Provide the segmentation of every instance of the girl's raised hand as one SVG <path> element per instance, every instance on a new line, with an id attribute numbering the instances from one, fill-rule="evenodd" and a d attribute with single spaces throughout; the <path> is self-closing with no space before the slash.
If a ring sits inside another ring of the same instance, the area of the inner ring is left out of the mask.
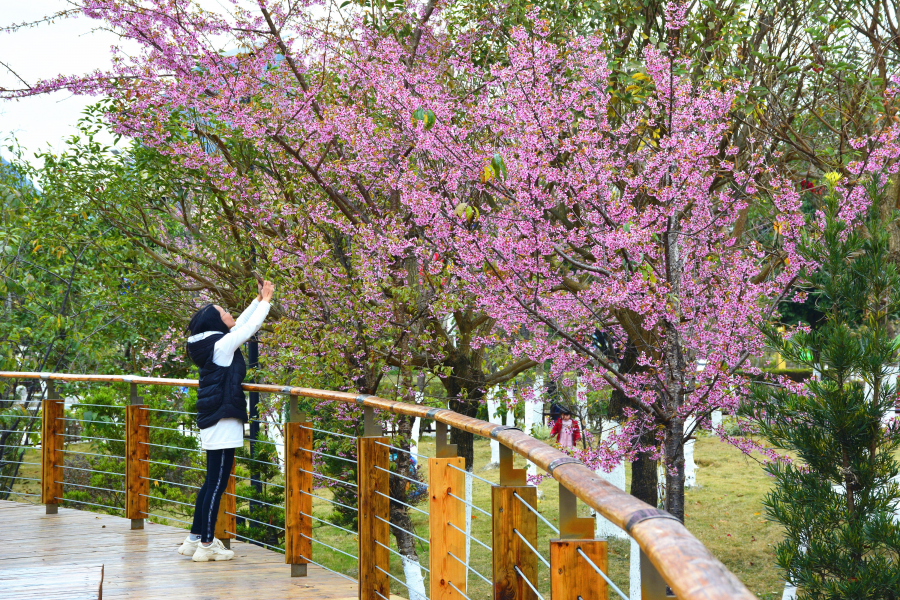
<path id="1" fill-rule="evenodd" d="M 267 280 L 263 282 L 261 292 L 262 300 L 267 302 L 270 301 L 275 289 L 274 284 Z"/>

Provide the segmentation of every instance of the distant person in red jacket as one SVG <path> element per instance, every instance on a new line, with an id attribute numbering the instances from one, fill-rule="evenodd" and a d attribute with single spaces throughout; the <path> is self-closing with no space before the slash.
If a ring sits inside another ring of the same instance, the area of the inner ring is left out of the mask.
<path id="1" fill-rule="evenodd" d="M 551 436 L 555 438 L 560 446 L 566 448 L 574 448 L 576 444 L 581 438 L 579 426 L 577 421 L 571 418 L 571 412 L 567 410 L 563 410 L 560 418 L 556 420 L 551 431 Z"/>

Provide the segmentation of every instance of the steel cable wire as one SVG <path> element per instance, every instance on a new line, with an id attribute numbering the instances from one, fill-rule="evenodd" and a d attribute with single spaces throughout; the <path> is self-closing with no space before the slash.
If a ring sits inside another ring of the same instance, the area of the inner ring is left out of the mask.
<path id="1" fill-rule="evenodd" d="M 138 511 L 142 514 L 148 515 L 148 517 L 153 517 L 153 518 L 169 520 L 175 521 L 193 526 L 193 523 L 172 517 L 168 516 L 164 516 L 151 513 L 144 511 Z"/>
<path id="2" fill-rule="evenodd" d="M 358 439 L 354 436 L 349 435 L 335 432 L 331 432 L 311 427 L 304 426 L 300 426 L 300 428 L 322 433 L 327 435 L 331 435 L 355 440 Z"/>
<path id="3" fill-rule="evenodd" d="M 309 471 L 303 469 L 299 469 L 300 472 L 306 473 L 319 478 L 329 480 L 341 485 L 348 485 L 358 489 L 358 485 L 352 482 L 347 481 L 343 481 L 336 479 L 317 473 Z"/>
<path id="4" fill-rule="evenodd" d="M 583 558 L 614 590 L 623 600 L 630 600 L 611 580 L 583 551 L 580 546 L 576 548 L 577 554 Z"/>
<path id="5" fill-rule="evenodd" d="M 233 535 L 237 538 L 245 540 L 253 544 L 258 544 L 266 547 L 274 551 L 284 554 L 286 550 L 269 545 L 264 542 L 243 536 L 236 533 L 226 530 L 227 534 Z"/>
<path id="6" fill-rule="evenodd" d="M 406 583 L 402 581 L 397 578 L 377 565 L 375 565 L 375 568 L 382 572 L 390 578 L 407 588 L 408 590 L 412 591 L 412 588 Z"/>
<path id="7" fill-rule="evenodd" d="M 143 410 L 158 412 L 163 412 L 177 414 L 182 414 L 186 415 L 195 416 L 197 413 L 191 413 L 183 411 L 179 411 L 164 409 L 150 408 L 140 404 L 140 409 Z"/>
<path id="8" fill-rule="evenodd" d="M 448 555 L 453 558 L 467 569 L 479 577 L 490 586 L 494 585 L 490 581 L 479 572 L 463 561 L 457 557 L 451 552 L 448 551 Z"/>
<path id="9" fill-rule="evenodd" d="M 470 598 L 455 586 L 452 582 L 452 581 L 448 580 L 448 585 L 449 585 L 466 600 L 471 600 Z"/>
<path id="10" fill-rule="evenodd" d="M 63 421 L 85 423 L 89 423 L 105 425 L 121 425 L 124 423 L 118 422 L 116 423 L 83 419 L 69 418 L 56 418 L 56 420 Z"/>
<path id="11" fill-rule="evenodd" d="M 152 496 L 143 494 L 138 494 L 142 497 L 168 502 L 190 507 L 195 507 L 195 504 L 188 503 L 182 502 L 175 500 L 160 497 L 156 496 Z"/>
<path id="12" fill-rule="evenodd" d="M 357 511 L 358 513 L 358 508 L 354 507 L 332 500 L 307 492 L 303 490 L 298 490 L 303 494 L 316 498 L 347 509 Z"/>
<path id="13" fill-rule="evenodd" d="M 256 481 L 260 483 L 265 486 L 277 487 L 285 490 L 284 486 L 274 483 L 260 480 L 259 478 L 247 477 L 246 476 L 232 475 L 235 479 L 249 481 Z M 201 469 L 197 470 L 206 471 Z"/>
<path id="14" fill-rule="evenodd" d="M 126 458 L 123 456 L 107 454 L 101 454 L 78 451 L 63 449 L 56 449 L 56 451 L 65 453 L 70 454 L 82 455 L 102 457 L 107 458 L 115 458 L 123 460 Z"/>
<path id="15" fill-rule="evenodd" d="M 311 541 L 321 545 L 334 551 L 349 557 L 352 559 L 359 561 L 358 557 L 346 552 L 336 548 L 318 540 L 300 533 L 301 536 Z"/>
<path id="16" fill-rule="evenodd" d="M 374 592 L 383 600 L 390 600 L 387 598 L 376 589 L 373 589 Z"/>
<path id="17" fill-rule="evenodd" d="M 348 576 L 327 567 L 307 557 L 300 555 L 300 557 L 312 564 L 341 577 L 350 581 L 354 583 L 358 583 L 358 581 Z"/>
<path id="18" fill-rule="evenodd" d="M 183 483 L 179 483 L 147 477 L 143 477 L 143 479 L 169 485 L 173 485 L 192 488 L 198 490 L 202 487 Z"/>
<path id="19" fill-rule="evenodd" d="M 159 447 L 171 449 L 181 451 L 186 451 L 198 453 L 203 453 L 203 450 L 171 446 L 146 442 L 141 441 L 140 444 L 155 447 Z"/>
<path id="20" fill-rule="evenodd" d="M 58 433 L 55 435 L 59 435 L 65 437 L 69 437 L 76 438 L 80 440 L 89 440 L 104 441 L 125 443 L 126 440 L 114 438 L 107 438 L 86 436 L 78 434 L 72 434 Z"/>
<path id="21" fill-rule="evenodd" d="M 348 529 L 342 527 L 330 522 L 311 515 L 306 514 L 301 511 L 300 514 L 309 518 L 330 526 L 340 530 L 354 536 L 358 536 L 358 533 Z"/>
<path id="22" fill-rule="evenodd" d="M 528 548 L 532 550 L 532 551 L 547 568 L 551 568 L 550 564 L 530 542 L 515 528 L 513 528 L 513 532 L 519 537 Z"/>
<path id="23" fill-rule="evenodd" d="M 85 471 L 85 472 L 98 473 L 117 476 L 125 476 L 125 473 L 118 473 L 105 471 L 94 469 L 87 469 L 65 465 L 60 465 L 62 469 Z"/>
<path id="24" fill-rule="evenodd" d="M 529 579 L 525 576 L 519 568 L 518 565 L 514 565 L 514 570 L 517 575 L 522 578 L 522 579 L 537 596 L 540 600 L 544 600 L 543 596 L 539 592 Z"/>
<path id="25" fill-rule="evenodd" d="M 408 481 L 420 487 L 426 487 L 425 483 L 422 482 L 403 475 L 399 473 L 385 469 L 376 465 L 374 468 L 381 471 Z"/>
<path id="26" fill-rule="evenodd" d="M 466 505 L 480 512 L 489 517 L 493 517 L 490 513 L 471 503 L 470 503 L 463 499 L 455 495 L 451 492 L 447 492 L 449 496 L 454 498 Z"/>
<path id="27" fill-rule="evenodd" d="M 352 464 L 358 464 L 358 461 L 347 458 L 325 453 L 324 452 L 316 451 L 310 449 L 300 448 L 300 450 L 306 452 L 331 458 L 348 462 Z"/>
<path id="28" fill-rule="evenodd" d="M 159 426 L 145 425 L 141 424 L 140 427 L 144 428 L 171 431 L 182 434 L 186 433 L 182 429 L 172 428 Z"/>
<path id="29" fill-rule="evenodd" d="M 283 445 L 285 444 L 266 440 L 251 439 L 247 438 L 247 442 L 248 441 L 252 443 L 259 443 L 268 444 L 276 446 L 285 446 Z"/>
<path id="30" fill-rule="evenodd" d="M 100 504 L 66 498 L 55 497 L 55 499 L 65 502 L 71 502 L 95 506 L 103 508 L 125 511 L 125 508 L 121 507 Z"/>
<path id="31" fill-rule="evenodd" d="M 273 524 L 268 524 L 245 516 L 239 515 L 232 513 L 226 511 L 226 514 L 242 519 L 256 523 L 264 527 L 274 528 L 281 531 L 286 531 L 286 529 Z"/>
<path id="32" fill-rule="evenodd" d="M 429 459 L 426 456 L 420 455 L 409 450 L 406 450 L 398 447 L 383 443 L 379 442 L 374 442 L 378 445 L 397 451 L 414 456 L 418 458 L 425 459 Z"/>
<path id="33" fill-rule="evenodd" d="M 114 493 L 125 493 L 127 490 L 117 490 L 106 488 L 75 483 L 71 482 L 55 481 L 55 483 L 83 488 L 109 492 Z"/>
<path id="34" fill-rule="evenodd" d="M 404 556 L 398 552 L 376 540 L 374 540 L 376 544 L 386 549 L 400 558 L 405 561 L 412 561 L 409 558 Z M 422 569 L 430 574 L 430 569 L 427 568 L 420 564 L 417 565 Z"/>
<path id="35" fill-rule="evenodd" d="M 245 500 L 249 502 L 262 504 L 277 509 L 284 510 L 284 506 L 276 505 L 260 500 L 246 497 L 236 494 L 229 492 L 225 492 L 225 495 L 231 496 Z"/>
<path id="36" fill-rule="evenodd" d="M 539 512 L 521 497 L 517 492 L 513 492 L 513 496 L 516 498 L 540 519 L 553 530 L 554 533 L 559 534 L 560 530 L 552 524 Z"/>
<path id="37" fill-rule="evenodd" d="M 268 461 L 262 461 L 246 457 L 239 456 L 235 456 L 235 460 L 244 460 L 256 463 L 273 466 L 280 468 L 281 465 Z"/>
<path id="38" fill-rule="evenodd" d="M 450 522 L 446 524 L 461 533 L 462 533 L 473 541 L 477 543 L 483 547 L 487 550 L 492 552 L 493 550 L 491 547 L 482 542 L 477 538 L 473 535 L 467 533 Z"/>
<path id="39" fill-rule="evenodd" d="M 459 468 L 452 464 L 446 465 L 453 469 L 463 473 L 466 475 L 492 486 L 496 485 L 496 484 L 479 476 L 476 475 L 470 471 Z"/>
<path id="40" fill-rule="evenodd" d="M 390 522 L 375 514 L 375 518 L 382 521 L 382 522 L 386 523 L 391 527 L 395 528 L 408 534 L 421 541 L 426 544 L 430 544 L 430 542 L 412 532 Z"/>
<path id="41" fill-rule="evenodd" d="M 139 458 L 140 462 L 145 462 L 175 468 L 179 468 L 197 471 L 206 473 L 206 469 L 194 467 L 163 462 L 146 459 L 140 459 Z"/>
<path id="42" fill-rule="evenodd" d="M 402 505 L 419 512 L 422 514 L 427 516 L 429 514 L 428 512 L 406 503 L 383 493 L 375 489 L 375 493 L 389 499 L 390 501 L 395 502 Z"/>
<path id="43" fill-rule="evenodd" d="M 40 497 L 40 494 L 36 494 L 19 492 L 10 489 L 8 490 L 4 490 L 5 493 L 16 495 L 32 497 Z"/>

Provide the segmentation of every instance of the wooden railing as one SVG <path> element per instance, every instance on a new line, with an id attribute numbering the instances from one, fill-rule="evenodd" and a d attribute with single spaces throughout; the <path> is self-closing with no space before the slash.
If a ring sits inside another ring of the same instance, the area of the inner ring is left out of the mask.
<path id="1" fill-rule="evenodd" d="M 289 396 L 291 407 L 284 438 L 284 552 L 293 576 L 306 576 L 306 564 L 320 564 L 313 560 L 313 426 L 297 408 L 297 397 L 357 405 L 364 408 L 364 433 L 357 445 L 358 499 L 358 570 L 359 600 L 387 600 L 394 581 L 404 584 L 390 574 L 390 474 L 390 444 L 374 417 L 376 410 L 434 421 L 436 425 L 436 456 L 428 458 L 429 600 L 477 600 L 467 595 L 467 530 L 464 494 L 464 462 L 449 441 L 449 427 L 500 442 L 499 484 L 491 484 L 491 537 L 493 598 L 500 600 L 534 600 L 542 597 L 535 584 L 539 560 L 549 566 L 552 600 L 605 600 L 611 591 L 629 600 L 607 577 L 607 540 L 594 539 L 593 519 L 576 516 L 579 500 L 623 530 L 640 545 L 641 599 L 657 600 L 673 596 L 687 600 L 716 599 L 749 600 L 755 597 L 674 517 L 640 501 L 607 482 L 577 460 L 515 428 L 486 422 L 448 410 L 397 402 L 370 395 L 251 383 L 243 386 L 245 390 Z M 55 382 L 130 383 L 130 403 L 125 408 L 125 516 L 132 520 L 132 528 L 141 528 L 150 511 L 149 440 L 148 412 L 139 395 L 139 386 L 197 387 L 197 380 L 112 375 L 0 372 L 0 378 L 42 380 L 46 391 L 41 414 L 41 501 L 52 514 L 63 499 L 63 402 L 55 392 Z M 514 453 L 532 462 L 559 483 L 559 527 L 552 525 L 537 511 L 537 489 L 527 484 L 525 470 L 514 468 Z M 236 537 L 234 477 L 221 507 L 216 536 L 226 540 Z M 549 540 L 549 562 L 537 547 L 538 517 L 559 537 Z"/>

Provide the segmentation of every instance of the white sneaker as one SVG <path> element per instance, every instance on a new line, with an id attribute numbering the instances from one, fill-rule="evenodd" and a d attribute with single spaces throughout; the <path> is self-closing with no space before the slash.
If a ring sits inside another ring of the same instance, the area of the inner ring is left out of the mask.
<path id="1" fill-rule="evenodd" d="M 179 548 L 178 551 L 179 554 L 187 556 L 192 556 L 195 552 L 197 548 L 200 543 L 199 539 L 192 541 L 189 535 L 184 541 Z"/>
<path id="2" fill-rule="evenodd" d="M 221 561 L 230 560 L 234 558 L 234 552 L 225 548 L 223 543 L 215 538 L 210 546 L 205 546 L 201 543 L 198 543 L 197 548 L 192 557 L 193 562 Z"/>

